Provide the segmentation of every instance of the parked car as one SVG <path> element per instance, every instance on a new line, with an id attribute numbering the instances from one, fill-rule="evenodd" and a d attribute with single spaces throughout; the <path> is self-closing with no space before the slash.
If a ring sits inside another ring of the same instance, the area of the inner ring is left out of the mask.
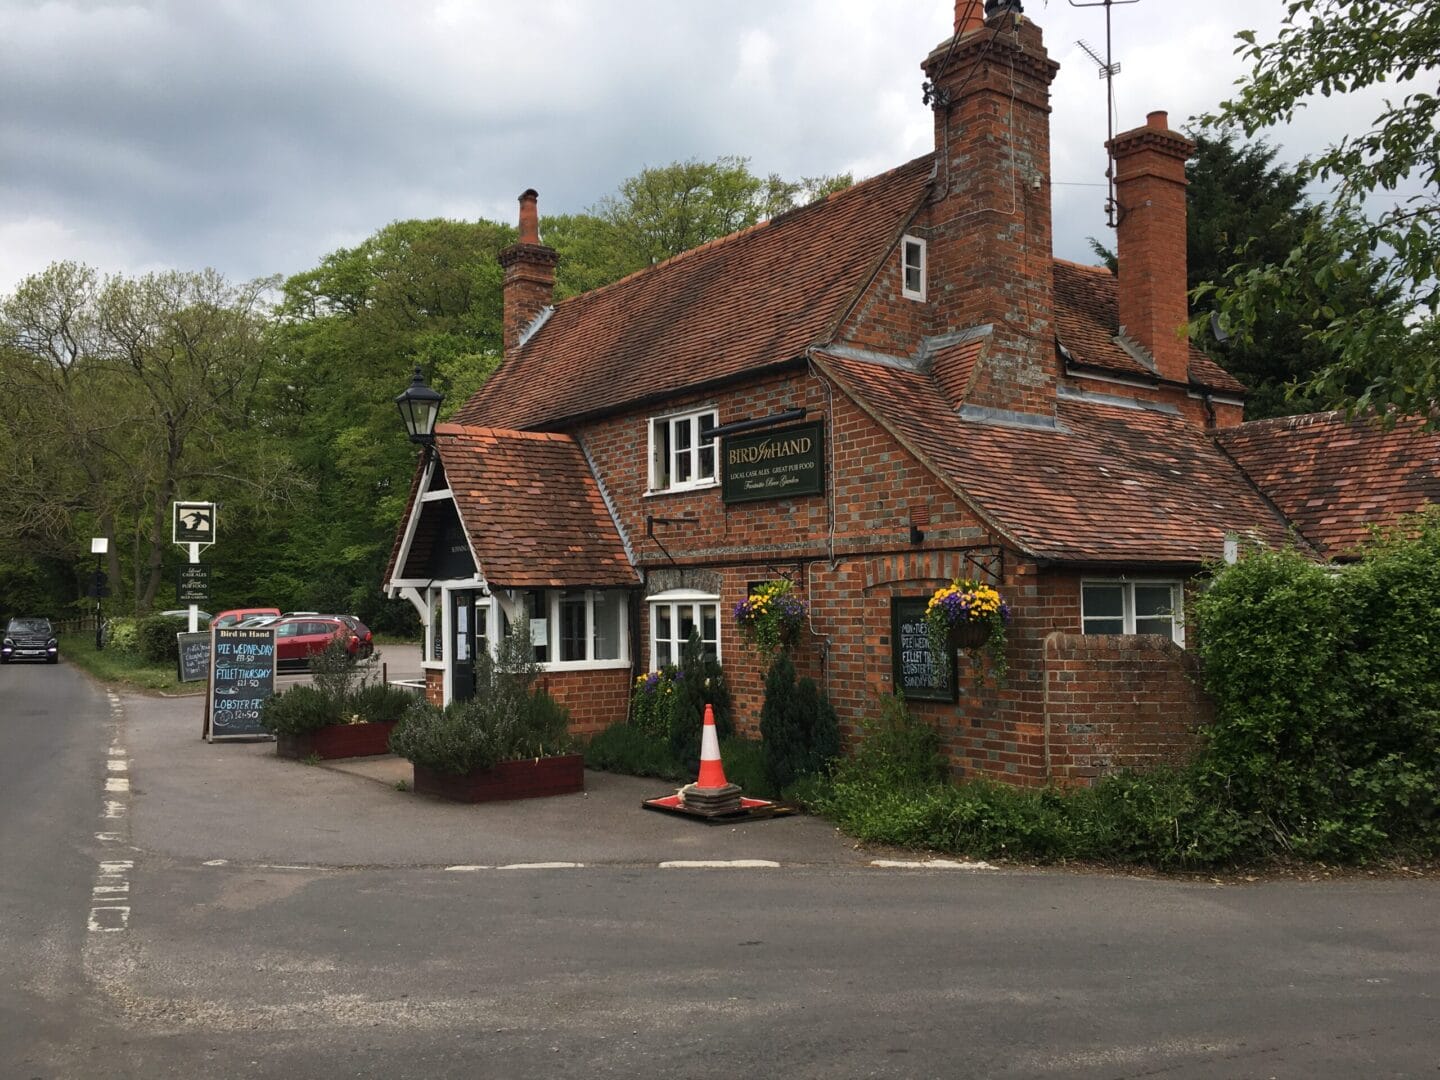
<path id="1" fill-rule="evenodd" d="M 308 668 L 310 656 L 322 651 L 334 640 L 341 640 L 352 658 L 356 660 L 366 659 L 373 654 L 373 642 L 370 630 L 356 618 L 330 615 L 318 616 L 308 615 L 282 618 L 275 623 L 277 667 L 292 669 Z"/>
<path id="2" fill-rule="evenodd" d="M 273 607 L 252 607 L 248 608 L 232 609 L 223 612 L 213 618 L 210 622 L 210 628 L 224 628 L 237 625 L 252 617 L 268 615 L 278 619 L 281 615 L 280 609 Z"/>
<path id="3" fill-rule="evenodd" d="M 189 620 L 189 608 L 184 609 L 170 609 L 156 613 L 163 617 Z M 199 628 L 207 628 L 212 618 L 208 612 L 197 610 Z"/>
<path id="4" fill-rule="evenodd" d="M 261 614 L 247 617 L 235 625 L 242 628 L 255 628 L 269 626 L 281 620 L 282 616 L 278 614 Z"/>
<path id="5" fill-rule="evenodd" d="M 55 631 L 48 619 L 41 617 L 19 617 L 11 619 L 7 625 L 3 639 L 0 643 L 0 663 L 8 663 L 12 660 L 41 660 L 53 664 L 58 661 L 58 643 Z"/>

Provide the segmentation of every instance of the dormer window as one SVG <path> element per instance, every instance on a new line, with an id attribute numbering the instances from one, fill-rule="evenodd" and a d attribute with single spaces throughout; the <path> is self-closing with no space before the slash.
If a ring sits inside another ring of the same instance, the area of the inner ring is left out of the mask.
<path id="1" fill-rule="evenodd" d="M 718 411 L 712 409 L 656 418 L 650 420 L 650 465 L 649 492 L 675 491 L 711 486 L 716 483 L 717 440 L 710 434 L 718 425 Z"/>
<path id="2" fill-rule="evenodd" d="M 924 302 L 926 296 L 926 240 L 908 235 L 902 238 L 901 246 L 902 250 L 903 294 L 906 298 Z"/>

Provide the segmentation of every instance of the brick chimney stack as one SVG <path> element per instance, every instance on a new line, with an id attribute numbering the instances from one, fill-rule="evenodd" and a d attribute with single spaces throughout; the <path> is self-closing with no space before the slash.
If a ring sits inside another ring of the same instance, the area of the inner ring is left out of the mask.
<path id="1" fill-rule="evenodd" d="M 517 242 L 500 251 L 499 261 L 504 269 L 503 288 L 503 348 L 508 357 L 518 345 L 521 336 L 539 314 L 552 303 L 558 252 L 540 242 L 536 191 L 530 188 L 519 196 L 519 236 Z"/>
<path id="2" fill-rule="evenodd" d="M 935 119 L 936 172 L 933 201 L 917 220 L 917 234 L 927 239 L 928 300 L 932 306 L 931 334 L 991 326 L 991 337 L 965 403 L 982 408 L 1054 418 L 1056 371 L 1053 317 L 1053 269 L 1050 191 L 1050 86 L 1059 67 L 1046 53 L 1040 29 L 1021 15 L 1018 0 L 987 0 L 982 21 L 968 0 L 956 0 L 956 38 L 939 44 L 922 65 L 930 83 Z"/>
<path id="3" fill-rule="evenodd" d="M 1117 135 L 1109 146 L 1115 158 L 1117 199 L 1119 210 L 1117 237 L 1119 320 L 1123 334 L 1152 354 L 1160 378 L 1185 384 L 1189 379 L 1189 341 L 1179 330 L 1188 320 L 1187 271 L 1186 188 L 1185 162 L 1196 148 L 1185 136 L 1169 129 L 1166 111 L 1149 112 L 1146 125 Z"/>

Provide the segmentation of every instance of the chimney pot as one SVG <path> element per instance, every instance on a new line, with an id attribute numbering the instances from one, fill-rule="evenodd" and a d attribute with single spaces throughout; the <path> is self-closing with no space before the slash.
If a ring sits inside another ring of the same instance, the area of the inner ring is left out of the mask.
<path id="1" fill-rule="evenodd" d="M 540 244 L 539 236 L 537 203 L 538 193 L 533 189 L 528 189 L 519 196 L 519 242 L 523 244 Z"/>
<path id="2" fill-rule="evenodd" d="M 1162 130 L 1168 130 L 1168 111 L 1162 110 L 1156 110 L 1147 113 L 1147 125 L 1152 128 Z"/>
<path id="3" fill-rule="evenodd" d="M 955 34 L 962 36 L 984 27 L 984 5 L 983 0 L 956 0 L 955 7 Z"/>

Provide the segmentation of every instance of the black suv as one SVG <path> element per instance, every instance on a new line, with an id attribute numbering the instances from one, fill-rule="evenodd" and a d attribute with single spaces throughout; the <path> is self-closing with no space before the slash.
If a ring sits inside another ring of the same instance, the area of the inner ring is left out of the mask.
<path id="1" fill-rule="evenodd" d="M 3 641 L 0 645 L 0 663 L 8 663 L 13 659 L 41 660 L 53 664 L 58 661 L 58 641 L 49 620 L 44 618 L 19 617 L 11 619 L 6 628 Z"/>

